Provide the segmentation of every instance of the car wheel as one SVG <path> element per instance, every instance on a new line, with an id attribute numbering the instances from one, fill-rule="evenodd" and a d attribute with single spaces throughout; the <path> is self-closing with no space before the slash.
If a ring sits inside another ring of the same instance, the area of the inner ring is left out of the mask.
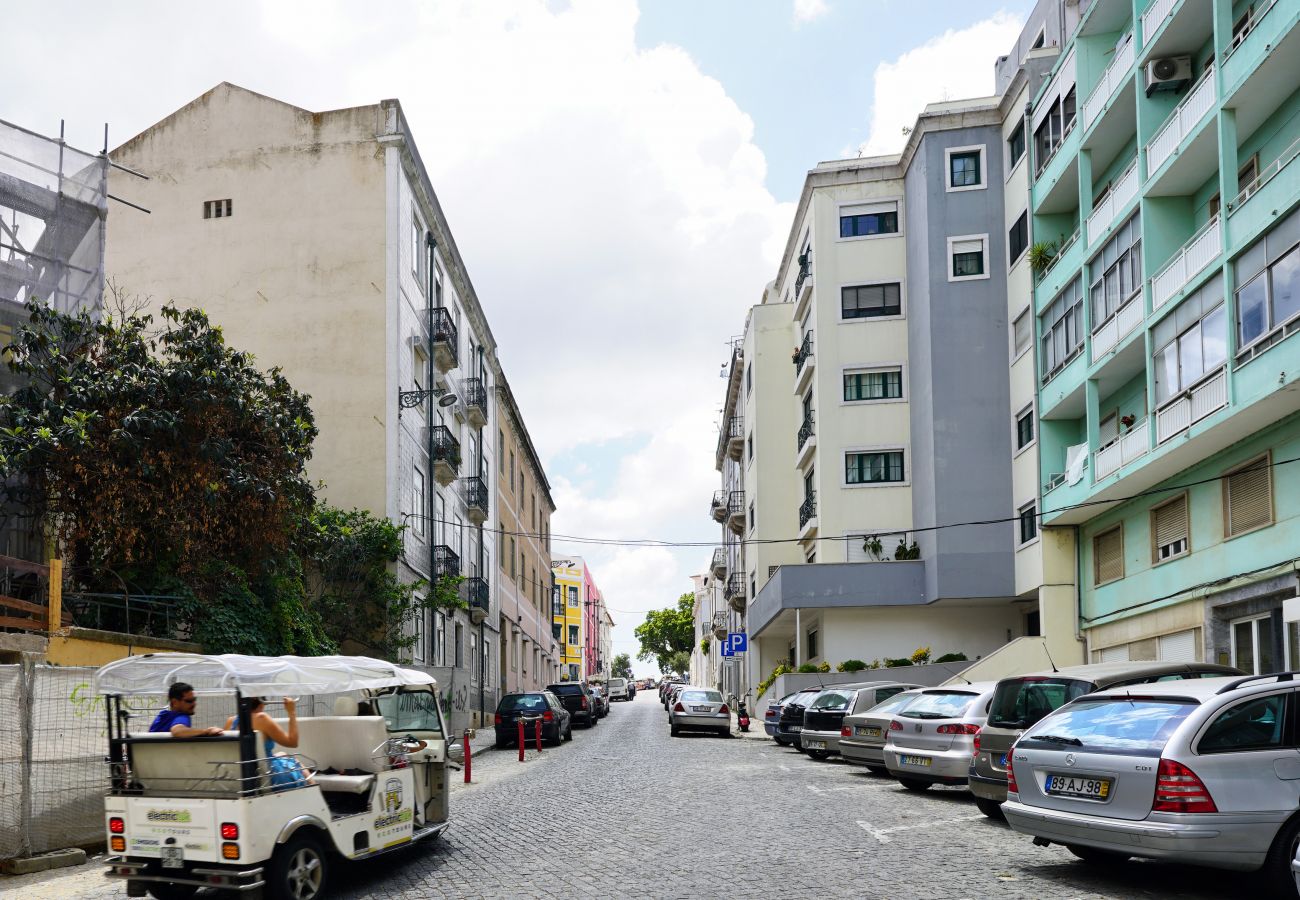
<path id="1" fill-rule="evenodd" d="M 729 728 L 720 728 L 718 731 L 719 736 L 725 738 L 729 738 L 733 736 Z"/>
<path id="2" fill-rule="evenodd" d="M 820 761 L 828 759 L 831 755 L 828 751 L 820 750 L 808 750 L 807 753 L 812 759 Z"/>
<path id="3" fill-rule="evenodd" d="M 161 883 L 150 883 L 147 887 L 148 893 L 157 900 L 188 900 L 197 893 L 198 887 L 189 885 Z"/>
<path id="4" fill-rule="evenodd" d="M 1068 850 L 1079 859 L 1090 864 L 1099 865 L 1112 865 L 1125 862 L 1131 857 L 1127 854 L 1080 845 L 1066 845 Z M 1288 861 L 1288 879 L 1290 874 Z"/>
<path id="5" fill-rule="evenodd" d="M 1003 820 L 1005 817 L 1002 811 L 1000 803 L 990 799 L 975 797 L 975 804 L 979 811 L 988 818 L 999 820 Z"/>
<path id="6" fill-rule="evenodd" d="M 1270 849 L 1261 872 L 1267 883 L 1277 896 L 1295 896 L 1297 885 L 1291 866 L 1297 852 L 1300 848 L 1300 816 L 1289 821 L 1281 828 Z"/>
<path id="7" fill-rule="evenodd" d="M 881 766 L 868 765 L 866 768 L 871 774 L 879 776 L 885 776 L 889 775 L 888 769 Z"/>
<path id="8" fill-rule="evenodd" d="M 567 741 L 571 741 L 573 737 L 572 724 L 570 723 L 566 730 L 564 734 L 563 740 Z"/>
<path id="9" fill-rule="evenodd" d="M 923 792 L 927 790 L 932 786 L 930 782 L 913 779 L 903 778 L 899 778 L 899 783 L 905 788 L 910 791 L 919 792 Z"/>
<path id="10" fill-rule="evenodd" d="M 499 750 L 504 749 L 508 747 L 508 742 L 498 738 L 494 742 L 494 748 Z"/>
<path id="11" fill-rule="evenodd" d="M 299 833 L 277 849 L 271 859 L 267 874 L 267 894 L 272 897 L 293 900 L 312 900 L 324 896 L 327 886 L 329 870 L 329 861 L 319 841 L 311 835 Z"/>
<path id="12" fill-rule="evenodd" d="M 678 726 L 674 725 L 670 725 L 670 736 L 675 737 L 679 736 L 680 732 Z"/>

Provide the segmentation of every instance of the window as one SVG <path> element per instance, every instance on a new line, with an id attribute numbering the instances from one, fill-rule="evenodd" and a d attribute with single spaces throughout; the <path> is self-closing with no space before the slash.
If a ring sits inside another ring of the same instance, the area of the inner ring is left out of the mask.
<path id="1" fill-rule="evenodd" d="M 579 625 L 568 625 L 568 644 L 575 646 L 579 644 Z"/>
<path id="2" fill-rule="evenodd" d="M 204 211 L 203 218 L 208 219 L 228 217 L 232 215 L 232 199 L 222 199 L 216 200 L 205 201 L 203 209 Z"/>
<path id="3" fill-rule="evenodd" d="M 748 397 L 752 392 L 752 367 L 748 365 L 745 368 L 745 374 L 746 396 Z"/>
<path id="4" fill-rule="evenodd" d="M 897 202 L 844 206 L 840 211 L 840 238 L 861 237 L 898 233 Z"/>
<path id="5" fill-rule="evenodd" d="M 1238 620 L 1231 623 L 1232 640 L 1232 665 L 1250 674 L 1262 674 L 1278 671 L 1280 661 L 1275 659 L 1275 629 L 1271 614 L 1248 619 Z"/>
<path id="6" fill-rule="evenodd" d="M 896 316 L 901 314 L 901 283 L 883 283 L 871 285 L 849 286 L 841 288 L 841 317 L 845 319 Z"/>
<path id="7" fill-rule="evenodd" d="M 515 462 L 516 462 L 514 449 L 512 449 L 509 454 L 509 482 L 512 492 L 515 490 Z"/>
<path id="8" fill-rule="evenodd" d="M 578 592 L 578 588 L 575 586 L 568 586 L 568 607 L 576 609 L 579 605 Z"/>
<path id="9" fill-rule="evenodd" d="M 1027 309 L 1013 322 L 1013 341 L 1012 352 L 1013 360 L 1029 349 L 1033 338 L 1032 329 L 1031 310 Z"/>
<path id="10" fill-rule="evenodd" d="M 983 146 L 980 147 L 969 147 L 949 148 L 945 150 L 948 178 L 947 191 L 966 190 L 984 187 L 983 168 Z"/>
<path id="11" fill-rule="evenodd" d="M 1295 242 L 1300 235 L 1300 213 L 1294 213 L 1272 232 L 1245 252 L 1236 262 L 1237 282 L 1241 286 L 1237 292 L 1239 346 L 1245 347 L 1265 336 L 1272 330 L 1289 323 L 1300 316 L 1300 246 Z"/>
<path id="12" fill-rule="evenodd" d="M 1125 303 L 1140 291 L 1143 283 L 1140 215 L 1135 213 L 1112 237 L 1089 263 L 1093 280 L 1090 286 L 1090 294 L 1093 330 L 1095 331 L 1112 318 Z"/>
<path id="13" fill-rule="evenodd" d="M 414 534 L 422 538 L 426 533 L 426 519 L 425 504 L 426 500 L 425 491 L 425 476 L 421 469 L 414 467 L 413 472 L 412 495 L 412 514 Z"/>
<path id="14" fill-rule="evenodd" d="M 859 370 L 845 372 L 843 398 L 846 402 L 871 401 L 893 399 L 901 399 L 903 395 L 901 367 L 879 370 Z"/>
<path id="15" fill-rule="evenodd" d="M 413 638 L 412 647 L 415 661 L 423 661 L 425 657 L 425 648 L 426 648 L 424 631 L 425 617 L 428 614 L 423 610 L 419 610 L 412 616 L 413 634 Z"/>
<path id="16" fill-rule="evenodd" d="M 865 452 L 851 452 L 845 454 L 846 484 L 897 483 L 905 481 L 904 455 L 901 451 Z"/>
<path id="17" fill-rule="evenodd" d="M 1008 237 L 1009 257 L 1009 262 L 1012 266 L 1021 258 L 1028 246 L 1027 210 L 1020 215 L 1010 230 Z"/>
<path id="18" fill-rule="evenodd" d="M 1189 552 L 1189 538 L 1187 508 L 1187 495 L 1184 494 L 1154 508 L 1151 512 L 1151 526 L 1153 538 L 1153 562 L 1158 563 L 1184 555 Z"/>
<path id="19" fill-rule="evenodd" d="M 1065 95 L 1054 100 L 1047 116 L 1040 124 L 1034 134 L 1036 163 L 1036 173 L 1041 173 L 1063 141 L 1065 135 L 1075 123 L 1077 100 L 1077 87 L 1073 85 Z"/>
<path id="20" fill-rule="evenodd" d="M 1093 537 L 1094 584 L 1099 585 L 1124 578 L 1123 535 L 1122 524 Z"/>
<path id="21" fill-rule="evenodd" d="M 425 230 L 417 217 L 412 220 L 411 241 L 411 270 L 421 290 L 425 291 L 427 287 L 425 283 L 426 275 Z"/>
<path id="22" fill-rule="evenodd" d="M 754 500 L 749 503 L 748 516 L 748 527 L 750 531 L 754 530 L 756 523 Z"/>
<path id="23" fill-rule="evenodd" d="M 1034 439 L 1034 415 L 1032 406 L 1020 412 L 1016 420 L 1016 446 L 1017 450 L 1023 449 L 1031 444 Z"/>
<path id="24" fill-rule="evenodd" d="M 459 667 L 464 667 L 464 651 L 463 647 L 464 637 L 464 630 L 462 622 L 456 622 L 454 632 L 454 666 Z"/>
<path id="25" fill-rule="evenodd" d="M 754 454 L 753 447 L 753 437 L 752 432 L 746 437 L 747 455 L 748 462 L 752 462 Z"/>
<path id="26" fill-rule="evenodd" d="M 1013 168 L 1024 155 L 1026 150 L 1025 124 L 1023 119 L 1017 126 L 1007 140 L 1008 158 L 1008 169 Z"/>
<path id="27" fill-rule="evenodd" d="M 1018 529 L 1019 543 L 1023 545 L 1035 539 L 1038 535 L 1036 502 L 1032 502 L 1018 509 Z"/>
<path id="28" fill-rule="evenodd" d="M 1230 707 L 1218 715 L 1207 728 L 1198 745 L 1197 752 L 1201 754 L 1275 749 L 1284 746 L 1284 731 L 1286 699 L 1285 693 L 1248 699 Z"/>
<path id="29" fill-rule="evenodd" d="M 809 659 L 819 656 L 819 631 L 813 630 L 806 633 L 806 644 L 807 650 L 806 655 Z"/>
<path id="30" fill-rule="evenodd" d="M 1273 520 L 1271 496 L 1271 456 L 1267 453 L 1230 472 L 1223 481 L 1224 503 L 1224 528 L 1225 538 L 1246 533 L 1271 524 Z"/>
<path id="31" fill-rule="evenodd" d="M 509 539 L 510 554 L 510 564 L 509 573 L 512 580 L 516 577 L 517 574 L 515 552 L 516 554 L 516 538 L 512 535 Z"/>
<path id="32" fill-rule="evenodd" d="M 506 458 L 505 443 L 503 431 L 499 429 L 498 434 L 498 450 L 499 468 L 500 474 L 505 474 L 505 462 Z"/>
<path id="33" fill-rule="evenodd" d="M 1228 52 L 1235 50 L 1245 39 L 1254 27 L 1256 20 L 1254 16 L 1254 3 L 1248 5 L 1242 14 L 1233 24 L 1231 39 Z"/>
<path id="34" fill-rule="evenodd" d="M 561 623 L 553 622 L 552 625 L 552 631 L 553 639 L 557 642 L 561 640 L 563 627 Z"/>
<path id="35" fill-rule="evenodd" d="M 1076 278 L 1057 297 L 1040 317 L 1042 379 L 1044 383 L 1059 372 L 1082 349 L 1083 341 L 1081 280 Z"/>
<path id="36" fill-rule="evenodd" d="M 1033 50 L 1043 48 L 1045 44 L 1045 28 L 1040 30 L 1035 40 L 1030 49 Z"/>
<path id="37" fill-rule="evenodd" d="M 1154 361 L 1157 405 L 1162 405 L 1193 386 L 1206 375 L 1221 368 L 1227 359 L 1227 322 L 1221 280 L 1217 277 L 1182 302 L 1173 313 L 1160 321 L 1152 332 L 1152 344 L 1155 348 Z"/>
<path id="38" fill-rule="evenodd" d="M 948 238 L 948 244 L 950 263 L 949 281 L 953 281 L 988 278 L 986 262 L 987 235 L 971 235 Z"/>

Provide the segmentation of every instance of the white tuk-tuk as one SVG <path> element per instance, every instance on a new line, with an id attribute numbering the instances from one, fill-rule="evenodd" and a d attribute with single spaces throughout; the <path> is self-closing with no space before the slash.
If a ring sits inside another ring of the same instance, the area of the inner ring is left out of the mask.
<path id="1" fill-rule="evenodd" d="M 367 858 L 439 835 L 448 825 L 448 751 L 460 752 L 449 742 L 434 680 L 428 674 L 367 657 L 266 657 L 166 653 L 132 657 L 104 665 L 95 676 L 96 688 L 106 699 L 111 787 L 105 801 L 105 822 L 110 852 L 107 876 L 126 880 L 130 897 L 149 893 L 160 900 L 190 897 L 200 886 L 308 900 L 325 893 L 333 860 Z M 190 683 L 199 698 L 234 695 L 238 729 L 213 736 L 186 738 L 146 731 L 157 706 L 133 721 L 129 707 L 145 695 L 164 695 L 173 683 Z M 299 717 L 299 746 L 268 757 L 263 737 L 252 730 L 249 698 L 275 699 L 333 694 L 332 715 Z M 271 775 L 288 765 L 301 773 L 288 783 Z"/>

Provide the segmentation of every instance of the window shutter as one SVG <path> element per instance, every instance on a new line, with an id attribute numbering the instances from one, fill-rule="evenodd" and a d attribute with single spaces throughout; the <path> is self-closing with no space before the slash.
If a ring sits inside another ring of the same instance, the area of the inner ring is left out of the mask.
<path id="1" fill-rule="evenodd" d="M 1160 636 L 1158 640 L 1158 657 L 1160 661 L 1183 662 L 1197 662 L 1196 643 L 1196 628 L 1176 633 Z"/>
<path id="2" fill-rule="evenodd" d="M 1153 511 L 1153 529 L 1155 536 L 1156 560 L 1160 559 L 1159 552 L 1160 548 L 1169 546 L 1181 541 L 1186 542 L 1188 534 L 1187 517 L 1187 497 L 1182 496 Z M 1185 547 L 1174 552 L 1182 552 Z"/>
<path id="3" fill-rule="evenodd" d="M 1271 523 L 1272 515 L 1270 473 L 1268 457 L 1262 457 L 1228 476 L 1226 485 L 1227 497 L 1227 533 L 1230 537 Z"/>
<path id="4" fill-rule="evenodd" d="M 1125 662 L 1130 660 L 1128 644 L 1123 644 L 1115 647 L 1106 648 L 1100 651 L 1100 657 L 1098 661 L 1103 663 L 1116 662 Z"/>
<path id="5" fill-rule="evenodd" d="M 1094 540 L 1095 583 L 1100 584 L 1122 578 L 1124 574 L 1122 528 L 1115 528 L 1097 536 Z"/>
<path id="6" fill-rule="evenodd" d="M 962 240 L 953 242 L 952 249 L 953 254 L 972 253 L 980 253 L 983 249 L 983 242 L 980 240 Z"/>
<path id="7" fill-rule="evenodd" d="M 882 202 L 841 206 L 838 214 L 842 217 L 873 214 L 892 213 L 897 211 L 898 205 L 896 201 Z"/>

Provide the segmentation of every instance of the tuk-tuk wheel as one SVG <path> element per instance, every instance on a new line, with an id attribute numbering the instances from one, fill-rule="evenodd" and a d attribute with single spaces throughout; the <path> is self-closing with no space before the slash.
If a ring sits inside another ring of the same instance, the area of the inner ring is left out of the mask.
<path id="1" fill-rule="evenodd" d="M 313 900 L 324 895 L 328 878 L 329 860 L 320 842 L 311 834 L 299 833 L 277 849 L 270 862 L 265 895 L 278 900 Z"/>
<path id="2" fill-rule="evenodd" d="M 198 888 L 191 885 L 160 883 L 149 883 L 147 889 L 149 894 L 157 900 L 190 900 L 197 892 Z"/>

